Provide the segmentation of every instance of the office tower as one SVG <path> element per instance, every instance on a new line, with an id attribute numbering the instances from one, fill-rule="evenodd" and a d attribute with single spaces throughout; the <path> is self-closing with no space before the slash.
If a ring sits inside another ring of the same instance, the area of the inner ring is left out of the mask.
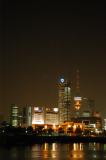
<path id="1" fill-rule="evenodd" d="M 58 108 L 49 108 L 51 107 L 47 108 L 49 107 L 45 108 L 45 124 L 50 125 L 58 125 L 58 120 L 59 116 L 58 118 L 58 112 L 59 112 Z"/>
<path id="2" fill-rule="evenodd" d="M 44 111 L 43 107 L 33 107 L 32 112 L 32 123 L 33 127 L 35 125 L 40 125 L 44 124 Z"/>
<path id="3" fill-rule="evenodd" d="M 106 119 L 104 119 L 104 129 L 106 132 Z"/>
<path id="4" fill-rule="evenodd" d="M 62 124 L 62 123 L 70 121 L 71 115 L 71 86 L 70 81 L 64 80 L 66 79 L 61 78 L 59 81 L 58 88 L 59 86 L 59 97 L 58 101 L 59 115 L 59 123 Z"/>
<path id="5" fill-rule="evenodd" d="M 11 105 L 10 118 L 10 124 L 15 127 L 17 127 L 19 124 L 19 120 L 18 122 L 19 118 L 18 115 L 19 117 L 19 109 L 17 105 L 13 104 Z"/>
<path id="6" fill-rule="evenodd" d="M 95 100 L 91 98 L 88 98 L 88 105 L 91 113 L 93 116 L 93 114 L 95 111 Z"/>
<path id="7" fill-rule="evenodd" d="M 86 97 L 85 96 L 82 100 L 82 107 L 84 111 L 89 111 L 91 116 L 93 116 L 95 111 L 95 102 L 92 98 Z"/>
<path id="8" fill-rule="evenodd" d="M 22 123 L 25 127 L 32 126 L 32 106 L 27 106 L 23 107 L 22 111 L 23 109 L 22 114 L 22 118 L 23 122 Z"/>

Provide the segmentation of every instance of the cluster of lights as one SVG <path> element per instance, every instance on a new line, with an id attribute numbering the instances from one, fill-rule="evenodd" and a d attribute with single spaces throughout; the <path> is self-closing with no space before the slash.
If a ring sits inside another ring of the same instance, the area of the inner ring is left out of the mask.
<path id="1" fill-rule="evenodd" d="M 76 110 L 79 110 L 81 105 L 82 97 L 74 97 L 75 105 Z"/>

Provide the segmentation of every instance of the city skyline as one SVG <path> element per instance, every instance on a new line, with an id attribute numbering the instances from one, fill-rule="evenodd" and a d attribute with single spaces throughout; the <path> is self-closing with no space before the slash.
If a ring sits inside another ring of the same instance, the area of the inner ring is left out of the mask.
<path id="1" fill-rule="evenodd" d="M 44 104 L 48 106 L 50 105 L 57 106 L 58 96 L 58 89 L 57 85 L 59 76 L 63 76 L 69 79 L 73 82 L 74 81 L 76 69 L 80 69 L 80 81 L 81 95 L 89 97 L 95 99 L 96 105 L 96 109 L 101 112 L 104 117 L 106 117 L 105 113 L 106 109 L 105 99 L 106 91 L 106 57 L 105 52 L 106 48 L 105 43 L 105 14 L 104 3 L 100 2 L 92 3 L 70 3 L 68 4 L 64 3 L 58 4 L 33 3 L 29 2 L 24 3 L 16 2 L 8 2 L 4 4 L 2 1 L 1 6 L 1 18 L 0 16 L 1 24 L 0 28 L 1 32 L 1 41 L 0 64 L 0 93 L 1 97 L 0 104 L 0 112 L 2 112 L 7 116 L 9 110 L 9 106 L 13 103 L 16 103 L 17 105 L 34 104 L 41 106 Z"/>

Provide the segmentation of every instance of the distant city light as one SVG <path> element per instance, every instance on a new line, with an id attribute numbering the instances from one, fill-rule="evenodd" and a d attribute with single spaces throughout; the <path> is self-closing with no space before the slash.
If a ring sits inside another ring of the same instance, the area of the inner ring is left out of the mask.
<path id="1" fill-rule="evenodd" d="M 44 120 L 42 118 L 41 120 L 33 119 L 32 122 L 32 124 L 44 124 Z"/>
<path id="2" fill-rule="evenodd" d="M 54 113 L 55 112 L 58 112 L 59 109 L 57 108 L 53 108 Z"/>
<path id="3" fill-rule="evenodd" d="M 74 97 L 74 100 L 77 101 L 81 101 L 82 99 L 82 97 Z"/>
<path id="4" fill-rule="evenodd" d="M 34 110 L 37 111 L 39 110 L 39 107 L 34 107 Z"/>

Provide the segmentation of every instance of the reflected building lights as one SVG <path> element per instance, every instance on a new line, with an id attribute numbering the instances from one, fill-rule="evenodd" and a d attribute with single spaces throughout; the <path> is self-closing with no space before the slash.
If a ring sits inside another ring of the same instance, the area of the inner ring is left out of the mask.
<path id="1" fill-rule="evenodd" d="M 56 143 L 52 143 L 52 147 L 51 154 L 53 155 L 51 155 L 54 160 L 57 156 L 56 155 Z"/>
<path id="2" fill-rule="evenodd" d="M 84 156 L 83 148 L 83 144 L 81 143 L 74 143 L 73 146 L 72 157 L 75 158 L 83 158 Z"/>
<path id="3" fill-rule="evenodd" d="M 82 151 L 83 149 L 83 144 L 81 143 L 74 143 L 73 146 L 73 150 L 76 151 Z"/>
<path id="4" fill-rule="evenodd" d="M 56 151 L 56 143 L 53 143 L 52 146 L 52 151 Z"/>
<path id="5" fill-rule="evenodd" d="M 52 147 L 51 144 L 47 143 L 45 143 L 44 146 L 43 152 L 44 150 L 43 156 L 44 158 L 48 158 L 49 156 L 53 158 L 54 160 L 57 156 L 55 155 L 57 154 L 56 151 L 56 143 L 52 143 Z"/>
<path id="6" fill-rule="evenodd" d="M 45 143 L 44 146 L 44 151 L 48 151 L 48 143 Z"/>
<path id="7" fill-rule="evenodd" d="M 48 157 L 48 143 L 44 143 L 43 156 L 46 160 Z"/>
<path id="8" fill-rule="evenodd" d="M 42 159 L 67 159 L 65 160 L 69 159 L 71 160 L 77 159 L 81 159 L 85 160 L 92 159 L 104 159 L 106 158 L 106 154 L 104 149 L 106 146 L 105 144 L 94 143 L 90 143 L 90 146 L 87 142 L 86 144 L 81 143 L 77 143 L 71 144 L 73 143 L 67 144 L 61 144 L 63 145 L 56 143 L 51 143 L 53 144 L 47 143 L 45 143 L 41 145 L 37 144 L 39 145 L 34 145 L 34 147 L 32 147 L 32 157 L 33 159 L 37 159 L 38 157 Z M 95 147 L 95 150 L 93 150 L 93 147 Z"/>

